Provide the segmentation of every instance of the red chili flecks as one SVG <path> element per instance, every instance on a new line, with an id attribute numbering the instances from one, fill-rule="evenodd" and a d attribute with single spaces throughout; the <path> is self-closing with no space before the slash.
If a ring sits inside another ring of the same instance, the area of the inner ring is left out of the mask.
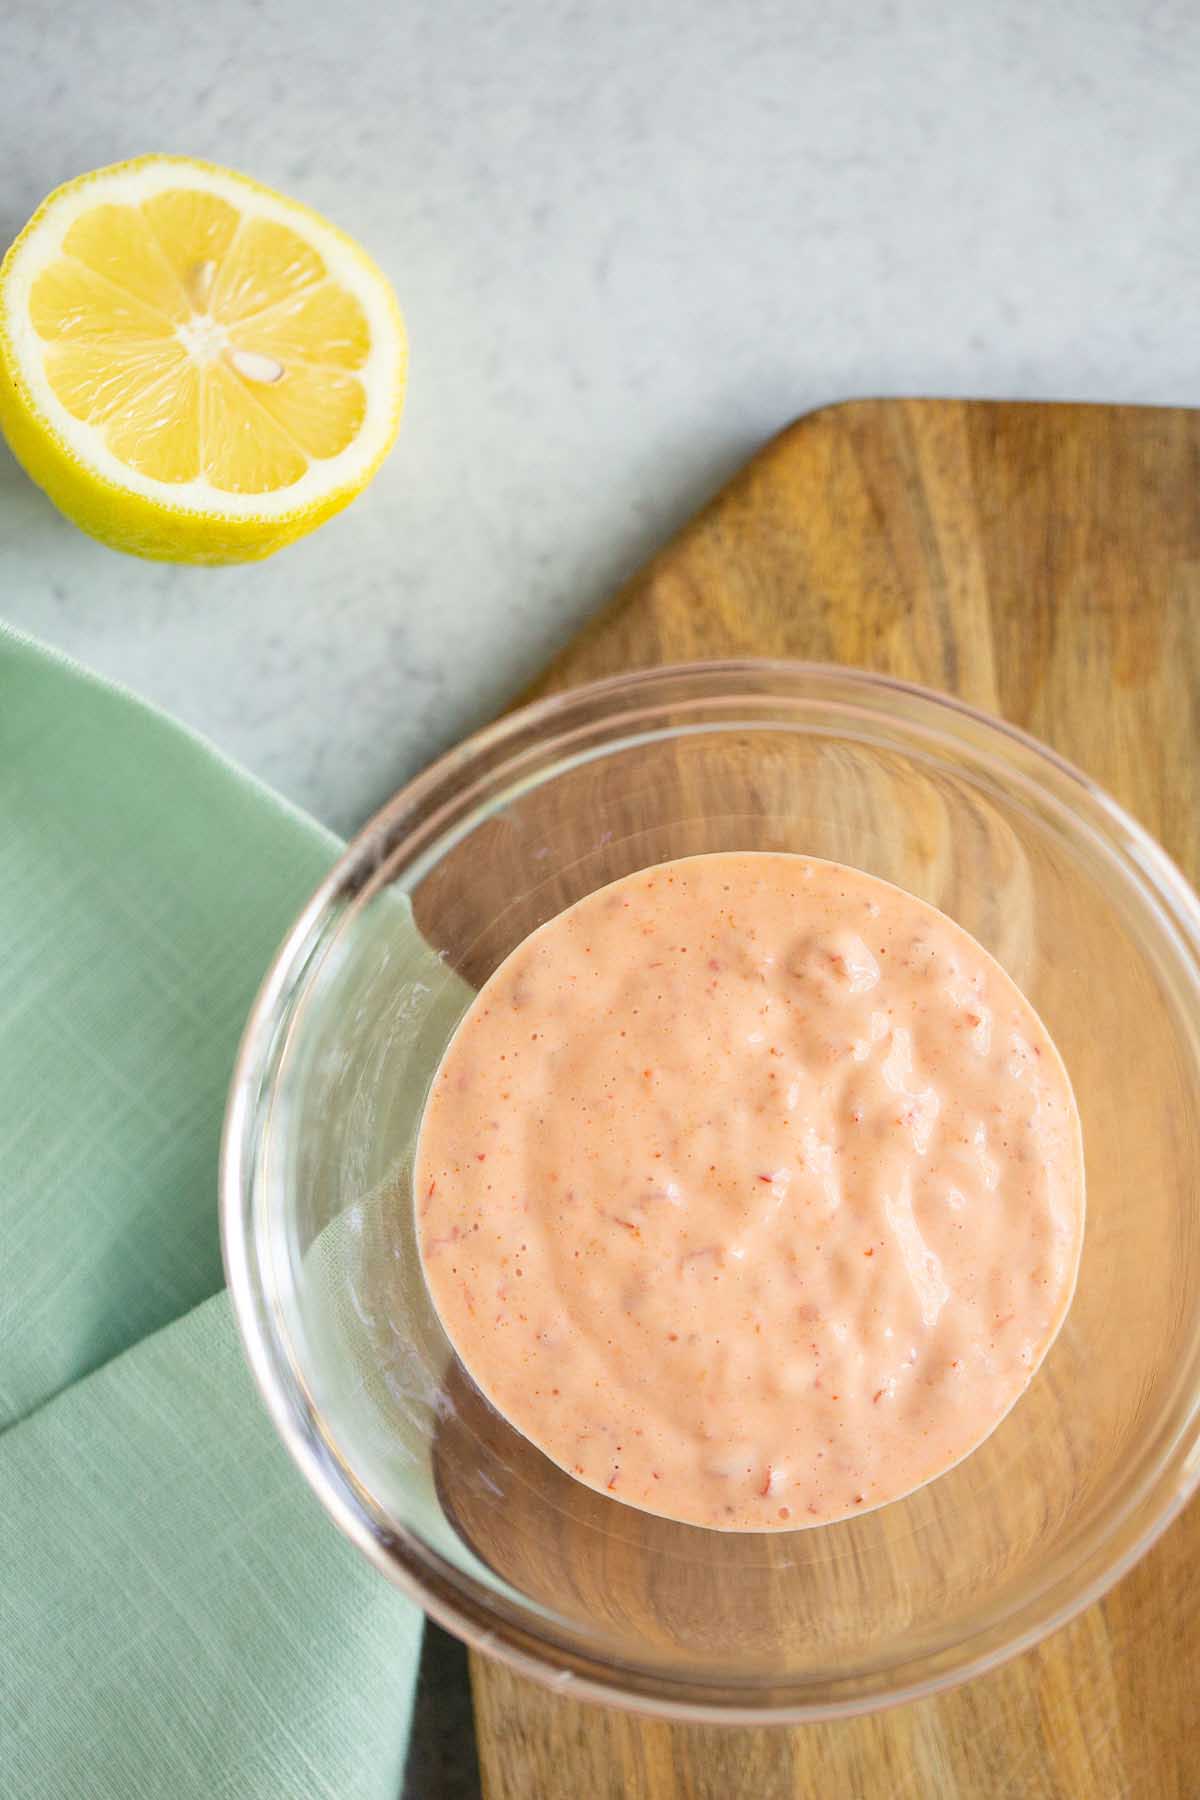
<path id="1" fill-rule="evenodd" d="M 767 1464 L 762 1483 L 759 1489 L 760 1495 L 766 1496 L 770 1493 L 773 1475 L 772 1466 Z"/>
<path id="2" fill-rule="evenodd" d="M 864 1256 L 869 1257 L 873 1256 L 874 1252 L 873 1247 L 869 1247 L 863 1251 Z"/>
<path id="3" fill-rule="evenodd" d="M 620 1471 L 615 1467 L 607 1484 L 609 1491 L 615 1489 Z"/>
<path id="4" fill-rule="evenodd" d="M 486 1153 L 476 1153 L 476 1160 L 481 1163 L 486 1160 Z"/>
<path id="5" fill-rule="evenodd" d="M 883 1396 L 884 1390 L 882 1389 L 876 1391 L 873 1397 L 873 1404 L 877 1404 Z"/>
<path id="6" fill-rule="evenodd" d="M 681 1270 L 696 1262 L 709 1258 L 717 1259 L 723 1266 L 724 1258 L 719 1245 L 712 1245 L 690 1252 L 679 1260 L 679 1269 Z"/>

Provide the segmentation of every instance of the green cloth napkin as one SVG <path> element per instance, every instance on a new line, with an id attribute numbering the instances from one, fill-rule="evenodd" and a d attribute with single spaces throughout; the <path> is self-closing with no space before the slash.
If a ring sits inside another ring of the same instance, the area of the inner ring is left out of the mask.
<path id="1" fill-rule="evenodd" d="M 339 849 L 335 839 L 155 711 L 25 639 L 0 628 L 0 1792 L 31 1800 L 395 1798 L 400 1793 L 420 1638 L 420 1615 L 335 1532 L 277 1440 L 245 1369 L 222 1282 L 217 1220 L 217 1157 L 224 1098 L 243 1021 L 274 948 Z"/>

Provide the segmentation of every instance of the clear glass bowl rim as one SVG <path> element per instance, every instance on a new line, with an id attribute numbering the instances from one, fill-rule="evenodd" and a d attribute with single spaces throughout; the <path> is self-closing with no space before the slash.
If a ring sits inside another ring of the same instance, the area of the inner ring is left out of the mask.
<path id="1" fill-rule="evenodd" d="M 220 1156 L 220 1221 L 225 1271 L 238 1329 L 255 1382 L 285 1446 L 334 1522 L 389 1580 L 456 1637 L 551 1689 L 647 1715 L 700 1723 L 793 1724 L 853 1716 L 926 1697 L 991 1670 L 1055 1632 L 1097 1600 L 1151 1548 L 1200 1486 L 1200 1392 L 1193 1394 L 1186 1418 L 1159 1463 L 1150 1515 L 1130 1543 L 1065 1595 L 1043 1594 L 1020 1615 L 932 1659 L 913 1661 L 894 1684 L 804 1700 L 754 1700 L 750 1690 L 719 1688 L 644 1671 L 633 1672 L 578 1653 L 506 1616 L 494 1599 L 417 1538 L 378 1519 L 325 1443 L 308 1391 L 292 1365 L 257 1268 L 253 1134 L 271 1051 L 288 994 L 303 978 L 311 950 L 344 901 L 359 896 L 405 839 L 404 820 L 417 819 L 426 835 L 439 812 L 421 816 L 440 789 L 450 787 L 453 807 L 476 792 L 460 788 L 463 775 L 482 763 L 481 787 L 500 781 L 524 755 L 520 747 L 512 762 L 489 760 L 530 737 L 544 755 L 554 742 L 555 725 L 582 711 L 595 727 L 606 706 L 658 688 L 705 686 L 704 700 L 728 702 L 850 694 L 858 706 L 889 721 L 898 702 L 945 720 L 949 737 L 967 738 L 1022 784 L 1030 781 L 1022 762 L 1035 769 L 1059 806 L 1139 879 L 1189 967 L 1196 1019 L 1200 1022 L 1200 900 L 1165 851 L 1110 795 L 1075 765 L 1020 728 L 938 690 L 859 668 L 789 659 L 737 658 L 653 666 L 578 684 L 512 710 L 464 739 L 397 792 L 355 836 L 307 904 L 277 951 L 247 1019 L 231 1080 Z M 656 707 L 678 710 L 683 695 L 655 700 Z"/>

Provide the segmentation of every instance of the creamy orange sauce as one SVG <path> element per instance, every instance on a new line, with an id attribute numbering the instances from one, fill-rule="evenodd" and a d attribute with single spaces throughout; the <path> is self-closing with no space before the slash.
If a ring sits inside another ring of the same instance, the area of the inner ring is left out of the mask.
<path id="1" fill-rule="evenodd" d="M 460 1025 L 434 1081 L 420 1132 L 416 1172 L 418 1233 L 426 1279 L 448 1336 L 480 1390 L 530 1440 L 577 1479 L 639 1508 L 698 1525 L 737 1530 L 793 1529 L 832 1521 L 895 1499 L 947 1470 L 989 1435 L 1023 1391 L 1059 1330 L 1073 1291 L 1083 1235 L 1084 1189 L 1080 1126 L 1067 1074 L 1045 1028 L 1019 990 L 981 946 L 937 910 L 862 872 L 797 856 L 747 853 L 696 857 L 647 869 L 594 893 L 529 936 L 494 973 Z"/>

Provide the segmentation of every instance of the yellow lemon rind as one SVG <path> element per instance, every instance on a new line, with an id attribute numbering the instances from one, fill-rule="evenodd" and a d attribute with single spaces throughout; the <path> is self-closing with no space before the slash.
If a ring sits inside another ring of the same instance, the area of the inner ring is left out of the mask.
<path id="1" fill-rule="evenodd" d="M 395 442 L 403 408 L 407 368 L 407 341 L 401 312 L 387 278 L 351 238 L 310 208 L 239 173 L 199 159 L 153 153 L 90 172 L 54 190 L 39 207 L 0 263 L 0 428 L 19 464 L 56 506 L 84 532 L 115 550 L 153 560 L 215 565 L 260 560 L 300 538 L 343 509 L 367 486 Z M 300 224 L 307 219 L 322 236 L 338 241 L 348 257 L 371 278 L 385 305 L 396 340 L 395 382 L 387 425 L 375 454 L 356 468 L 351 478 L 294 507 L 287 507 L 285 489 L 259 511 L 223 512 L 216 493 L 212 509 L 177 506 L 108 477 L 87 463 L 33 395 L 14 342 L 7 278 L 24 250 L 64 198 L 108 177 L 154 167 L 175 167 L 183 174 L 200 171 L 218 177 L 285 208 Z"/>

